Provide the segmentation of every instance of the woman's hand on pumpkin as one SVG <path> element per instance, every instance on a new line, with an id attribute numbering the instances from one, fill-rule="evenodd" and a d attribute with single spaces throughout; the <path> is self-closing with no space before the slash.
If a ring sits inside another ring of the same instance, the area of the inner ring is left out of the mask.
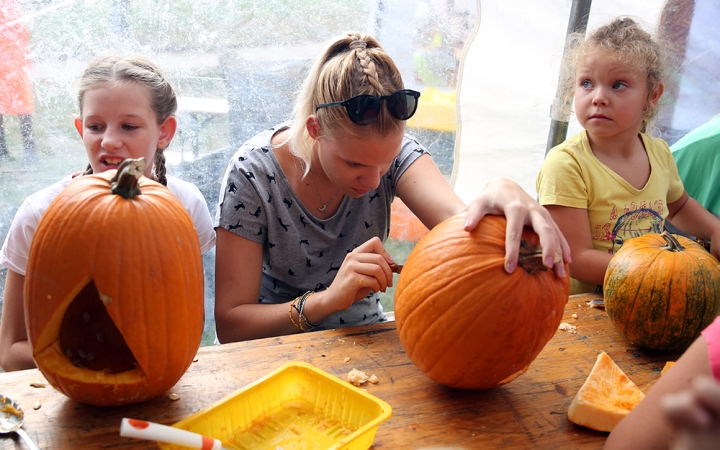
<path id="1" fill-rule="evenodd" d="M 543 252 L 542 256 L 544 265 L 549 268 L 553 268 L 557 276 L 562 278 L 566 277 L 565 264 L 571 262 L 570 248 L 558 226 L 553 220 L 547 210 L 525 192 L 517 183 L 507 179 L 499 179 L 489 182 L 479 196 L 471 202 L 467 209 L 466 217 L 465 230 L 472 231 L 486 214 L 505 215 L 507 219 L 505 268 L 507 272 L 512 273 L 517 265 L 522 230 L 524 226 L 531 226 L 538 235 Z"/>
<path id="2" fill-rule="evenodd" d="M 352 252 L 348 253 L 331 285 L 324 293 L 327 301 L 332 303 L 334 312 L 345 310 L 355 302 L 364 298 L 372 291 L 377 292 L 384 292 L 388 287 L 392 286 L 393 276 L 390 266 L 394 261 L 383 245 L 379 238 L 375 237 L 355 248 Z"/>

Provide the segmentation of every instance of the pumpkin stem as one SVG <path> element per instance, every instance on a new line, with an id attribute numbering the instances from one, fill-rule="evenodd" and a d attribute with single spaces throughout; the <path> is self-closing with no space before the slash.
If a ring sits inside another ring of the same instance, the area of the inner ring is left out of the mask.
<path id="1" fill-rule="evenodd" d="M 662 231 L 661 236 L 666 240 L 667 245 L 662 248 L 672 251 L 676 251 L 680 252 L 685 250 L 684 246 L 670 233 L 666 230 Z"/>
<path id="2" fill-rule="evenodd" d="M 146 166 L 145 158 L 138 159 L 126 159 L 120 164 L 114 177 L 110 180 L 111 184 L 111 192 L 116 195 L 119 195 L 129 200 L 142 193 L 139 187 L 139 178 L 142 176 Z"/>
<path id="3" fill-rule="evenodd" d="M 544 265 L 542 259 L 542 248 L 538 245 L 530 245 L 525 240 L 521 240 L 518 262 L 518 265 L 531 275 L 540 270 L 546 271 L 548 269 Z"/>

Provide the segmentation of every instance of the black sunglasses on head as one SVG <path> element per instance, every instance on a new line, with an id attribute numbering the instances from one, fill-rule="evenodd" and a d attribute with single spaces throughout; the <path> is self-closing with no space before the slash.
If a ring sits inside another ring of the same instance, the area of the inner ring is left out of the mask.
<path id="1" fill-rule="evenodd" d="M 359 95 L 344 101 L 321 104 L 317 106 L 315 111 L 323 107 L 344 106 L 352 122 L 362 126 L 371 124 L 379 115 L 382 102 L 385 99 L 386 106 L 391 115 L 399 120 L 407 120 L 413 116 L 416 111 L 420 94 L 419 92 L 405 89 L 397 91 L 391 95 L 383 96 Z"/>

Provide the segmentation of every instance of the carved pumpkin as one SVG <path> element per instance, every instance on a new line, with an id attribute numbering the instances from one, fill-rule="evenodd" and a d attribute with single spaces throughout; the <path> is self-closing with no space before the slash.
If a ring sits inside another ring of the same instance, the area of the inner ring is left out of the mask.
<path id="1" fill-rule="evenodd" d="M 111 406 L 141 402 L 161 394 L 175 384 L 191 364 L 200 344 L 204 319 L 203 275 L 200 244 L 191 219 L 181 203 L 167 188 L 142 176 L 145 160 L 126 160 L 120 169 L 76 178 L 53 201 L 41 219 L 31 244 L 25 286 L 25 313 L 28 335 L 39 370 L 56 389 L 78 402 L 102 406 Z"/>
<path id="2" fill-rule="evenodd" d="M 714 319 L 720 312 L 720 265 L 714 257 L 698 244 L 689 239 L 664 232 L 660 234 L 649 234 L 627 240 L 611 259 L 604 278 L 604 301 L 609 318 L 632 343 L 648 350 L 665 351 L 684 351 Z"/>
<path id="3" fill-rule="evenodd" d="M 511 275 L 504 270 L 506 218 L 502 216 L 486 216 L 472 232 L 463 231 L 465 217 L 462 213 L 439 224 L 418 242 L 406 260 L 396 287 L 394 303 L 396 324 L 401 342 L 408 356 L 419 369 L 436 382 L 452 387 L 470 389 L 488 389 L 511 381 L 524 373 L 556 331 L 561 321 L 569 293 L 569 278 L 561 279 L 542 265 L 538 236 L 527 226 L 522 233 L 523 244 L 518 267 Z"/>

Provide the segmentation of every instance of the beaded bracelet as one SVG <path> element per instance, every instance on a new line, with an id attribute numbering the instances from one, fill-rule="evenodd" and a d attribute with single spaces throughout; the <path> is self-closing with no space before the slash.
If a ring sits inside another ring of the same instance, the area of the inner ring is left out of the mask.
<path id="1" fill-rule="evenodd" d="M 297 308 L 295 304 L 301 298 L 299 297 L 295 299 L 290 303 L 289 311 L 289 315 L 290 319 L 294 326 L 295 326 L 303 332 L 308 331 L 304 328 L 303 323 L 303 318 L 301 314 L 298 315 L 298 322 L 297 322 L 293 319 L 292 312 L 292 311 L 294 307 L 297 311 Z"/>
<path id="2" fill-rule="evenodd" d="M 296 298 L 291 304 L 289 313 L 292 320 L 296 327 L 300 328 L 303 332 L 308 331 L 321 325 L 322 323 L 322 319 L 318 324 L 314 324 L 307 320 L 303 313 L 305 303 L 307 299 L 316 293 L 312 291 L 308 291 L 301 296 Z M 292 318 L 292 307 L 296 310 L 298 314 L 298 324 L 295 324 L 295 322 Z"/>
<path id="3" fill-rule="evenodd" d="M 322 324 L 322 320 L 316 324 L 311 323 L 304 315 L 303 312 L 306 300 L 311 296 L 316 293 L 313 291 L 307 291 L 301 298 L 299 308 L 299 317 L 304 320 L 306 325 L 307 325 L 308 329 L 316 328 Z"/>

